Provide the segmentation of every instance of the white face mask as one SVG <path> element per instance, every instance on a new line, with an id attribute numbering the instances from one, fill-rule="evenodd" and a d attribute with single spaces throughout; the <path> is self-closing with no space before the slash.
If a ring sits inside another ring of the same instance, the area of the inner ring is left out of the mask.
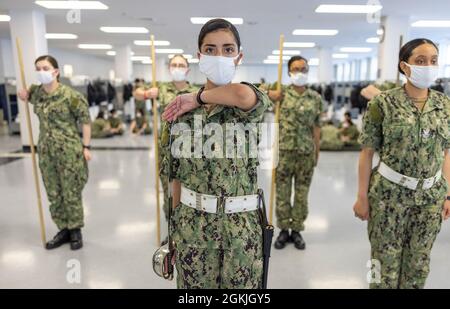
<path id="1" fill-rule="evenodd" d="M 421 66 L 411 65 L 405 62 L 406 65 L 411 69 L 411 73 L 410 77 L 407 77 L 410 82 L 416 87 L 420 89 L 426 89 L 433 85 L 433 84 L 437 79 L 439 75 L 439 66 Z"/>
<path id="2" fill-rule="evenodd" d="M 199 71 L 206 75 L 207 79 L 213 83 L 218 86 L 229 84 L 233 79 L 235 75 L 236 70 L 236 66 L 235 61 L 239 56 L 235 57 L 213 56 L 204 55 L 202 54 L 200 58 L 199 65 Z"/>
<path id="3" fill-rule="evenodd" d="M 173 81 L 178 82 L 185 81 L 186 79 L 187 73 L 187 69 L 179 68 L 172 68 L 170 71 Z"/>
<path id="4" fill-rule="evenodd" d="M 37 71 L 36 74 L 37 80 L 41 83 L 45 85 L 45 84 L 49 84 L 52 83 L 55 78 L 53 75 L 53 71 Z"/>
<path id="5" fill-rule="evenodd" d="M 296 86 L 302 87 L 306 85 L 308 81 L 308 74 L 302 73 L 296 73 L 294 74 L 290 74 L 291 78 L 291 82 Z"/>

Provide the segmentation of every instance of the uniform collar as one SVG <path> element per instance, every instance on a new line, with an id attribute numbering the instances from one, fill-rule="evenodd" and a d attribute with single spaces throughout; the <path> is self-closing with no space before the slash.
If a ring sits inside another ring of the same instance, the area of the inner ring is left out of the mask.
<path id="1" fill-rule="evenodd" d="M 423 114 L 431 112 L 437 109 L 444 109 L 444 105 L 437 92 L 429 88 L 429 92 L 428 99 L 422 113 Z M 410 98 L 408 96 L 404 87 L 402 87 L 402 92 L 401 90 L 402 98 L 406 101 L 404 102 L 408 102 L 411 107 L 415 110 L 414 104 Z"/>

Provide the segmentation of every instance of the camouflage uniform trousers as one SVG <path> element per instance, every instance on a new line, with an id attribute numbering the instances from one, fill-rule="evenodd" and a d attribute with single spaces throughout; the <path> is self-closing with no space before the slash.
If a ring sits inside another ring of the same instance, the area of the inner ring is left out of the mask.
<path id="1" fill-rule="evenodd" d="M 81 144 L 77 145 L 54 143 L 39 144 L 39 165 L 50 205 L 50 212 L 53 220 L 60 230 L 66 228 L 70 229 L 81 228 L 84 226 L 84 216 L 82 202 L 82 191 L 88 179 L 88 170 L 87 163 L 84 158 Z"/>
<path id="2" fill-rule="evenodd" d="M 424 288 L 430 269 L 430 256 L 433 245 L 441 228 L 443 200 L 429 205 L 416 205 L 396 194 L 385 194 L 381 196 L 373 192 L 369 194 L 370 216 L 368 224 L 368 233 L 371 246 L 371 257 L 374 267 L 374 260 L 379 266 L 379 282 L 370 283 L 370 288 L 393 289 L 419 289 Z M 372 268 L 373 279 L 377 280 L 377 274 L 374 275 L 374 268 Z M 405 188 L 401 190 L 410 190 Z"/>
<path id="3" fill-rule="evenodd" d="M 167 222 L 168 219 L 169 203 L 169 195 L 168 174 L 167 165 L 166 167 L 169 153 L 168 155 L 168 150 L 164 147 L 159 146 L 159 150 L 158 155 L 159 153 L 160 174 L 159 172 L 160 180 L 162 185 L 164 197 L 163 208 L 164 214 Z M 159 140 L 159 145 L 161 145 L 161 143 Z"/>
<path id="4" fill-rule="evenodd" d="M 176 246 L 177 289 L 260 289 L 262 285 L 263 266 L 262 249 L 262 235 L 261 226 L 256 223 L 258 215 L 255 211 L 254 220 L 249 219 L 250 212 L 245 214 L 241 213 L 229 215 L 202 213 L 180 204 L 174 212 L 175 229 L 173 233 Z M 220 228 L 227 224 L 219 216 L 233 216 L 234 220 L 244 221 L 247 227 L 241 228 L 233 227 L 231 233 L 232 240 L 226 241 L 224 237 L 226 228 Z M 245 234 L 251 230 L 249 235 L 239 237 L 240 233 Z M 235 245 L 224 245 L 233 241 Z M 204 218 L 209 224 L 205 224 Z M 210 241 L 215 238 L 218 241 Z"/>
<path id="5" fill-rule="evenodd" d="M 315 153 L 313 152 L 306 154 L 299 153 L 294 150 L 280 150 L 279 155 L 279 162 L 276 173 L 276 204 L 277 226 L 281 229 L 286 230 L 291 229 L 298 232 L 305 230 L 304 222 L 306 221 L 308 213 L 308 195 L 314 171 L 315 163 Z M 294 181 L 294 205 L 291 207 L 292 185 L 292 181 Z"/>

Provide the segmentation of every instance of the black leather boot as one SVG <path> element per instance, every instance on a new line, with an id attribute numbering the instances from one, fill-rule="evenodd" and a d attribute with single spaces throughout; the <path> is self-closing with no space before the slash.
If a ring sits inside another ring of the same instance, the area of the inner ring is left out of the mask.
<path id="1" fill-rule="evenodd" d="M 57 248 L 66 243 L 69 243 L 70 241 L 69 229 L 64 229 L 62 230 L 61 230 L 56 234 L 52 240 L 46 243 L 46 248 L 47 250 L 51 250 Z"/>
<path id="2" fill-rule="evenodd" d="M 286 244 L 289 240 L 289 231 L 287 230 L 282 230 L 276 240 L 274 246 L 277 249 L 281 249 L 285 248 Z"/>
<path id="3" fill-rule="evenodd" d="M 300 233 L 295 231 L 292 231 L 291 236 L 293 242 L 295 247 L 299 250 L 304 250 L 306 247 L 305 241 L 304 240 Z"/>
<path id="4" fill-rule="evenodd" d="M 71 250 L 77 250 L 83 247 L 83 243 L 82 238 L 81 229 L 77 228 L 79 229 L 76 229 L 70 230 L 70 244 Z"/>

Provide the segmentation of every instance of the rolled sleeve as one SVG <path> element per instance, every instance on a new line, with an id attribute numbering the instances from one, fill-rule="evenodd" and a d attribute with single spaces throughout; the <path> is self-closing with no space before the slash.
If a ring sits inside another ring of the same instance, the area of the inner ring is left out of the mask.
<path id="1" fill-rule="evenodd" d="M 363 121 L 363 125 L 361 134 L 358 141 L 364 147 L 368 148 L 372 148 L 378 151 L 381 149 L 383 137 L 382 130 L 382 123 L 383 119 L 382 112 L 380 105 L 380 97 L 377 97 L 369 103 L 368 108 L 364 116 Z"/>
<path id="2" fill-rule="evenodd" d="M 261 122 L 265 112 L 272 104 L 272 103 L 268 96 L 254 85 L 249 83 L 243 82 L 242 84 L 246 85 L 252 88 L 255 93 L 257 97 L 257 103 L 252 109 L 248 111 L 244 111 L 238 108 L 233 108 L 234 112 L 236 113 L 239 118 L 245 119 L 249 122 Z"/>

